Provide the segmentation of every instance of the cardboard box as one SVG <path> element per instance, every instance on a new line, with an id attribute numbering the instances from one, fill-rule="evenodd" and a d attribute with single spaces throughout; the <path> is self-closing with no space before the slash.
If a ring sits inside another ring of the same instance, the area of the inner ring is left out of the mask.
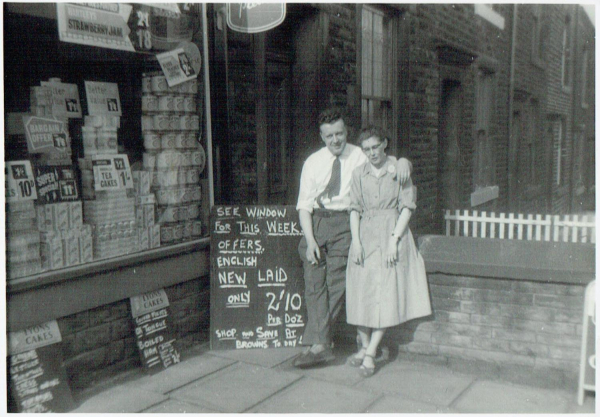
<path id="1" fill-rule="evenodd" d="M 42 264 L 42 268 L 46 270 L 50 270 L 62 268 L 65 266 L 63 250 L 63 240 L 56 238 L 40 243 L 40 249 Z"/>
<path id="2" fill-rule="evenodd" d="M 71 266 L 80 264 L 80 256 L 79 239 L 73 236 L 63 240 L 64 243 L 63 246 L 65 266 Z"/>
<path id="3" fill-rule="evenodd" d="M 69 202 L 69 228 L 73 229 L 74 228 L 80 228 L 83 223 L 83 218 L 82 205 L 81 201 L 77 201 L 73 202 Z"/>
<path id="4" fill-rule="evenodd" d="M 151 179 L 150 172 L 146 171 L 133 171 L 132 176 L 133 174 L 133 180 L 135 192 L 136 196 L 142 196 L 150 194 L 150 185 Z"/>

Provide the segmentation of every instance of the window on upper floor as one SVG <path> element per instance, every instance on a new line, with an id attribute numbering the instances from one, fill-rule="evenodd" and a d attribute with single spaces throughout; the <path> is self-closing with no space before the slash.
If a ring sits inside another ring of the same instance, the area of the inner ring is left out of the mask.
<path id="1" fill-rule="evenodd" d="M 531 52 L 533 62 L 540 64 L 543 58 L 542 53 L 542 23 L 542 9 L 541 5 L 537 4 L 536 5 L 532 5 L 533 9 L 532 30 L 532 48 Z"/>
<path id="2" fill-rule="evenodd" d="M 394 114 L 394 77 L 397 73 L 394 44 L 396 23 L 394 18 L 381 9 L 370 6 L 364 5 L 361 10 L 361 121 L 363 125 L 373 124 L 379 126 L 391 135 L 391 139 L 397 137 L 397 123 Z"/>
<path id="3" fill-rule="evenodd" d="M 581 78 L 581 108 L 589 108 L 588 95 L 588 83 L 589 61 L 589 51 L 587 48 L 583 50 L 581 65 L 582 69 Z"/>
<path id="4" fill-rule="evenodd" d="M 570 16 L 567 16 L 563 29 L 562 36 L 562 46 L 561 69 L 561 78 L 563 87 L 571 87 L 572 69 L 572 48 L 571 21 Z"/>

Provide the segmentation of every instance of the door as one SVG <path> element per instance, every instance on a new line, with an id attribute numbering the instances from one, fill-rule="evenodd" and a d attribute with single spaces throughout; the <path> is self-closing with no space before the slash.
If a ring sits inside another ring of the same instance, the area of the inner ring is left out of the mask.
<path id="1" fill-rule="evenodd" d="M 266 116 L 267 122 L 267 135 L 266 139 L 267 147 L 267 181 L 266 185 L 269 204 L 285 204 L 289 168 L 288 151 L 291 127 L 290 116 L 291 108 L 290 104 L 291 74 L 290 64 L 271 62 L 267 62 L 267 112 Z"/>
<path id="2" fill-rule="evenodd" d="M 460 208 L 459 187 L 460 152 L 460 141 L 459 141 L 461 117 L 461 105 L 462 87 L 459 81 L 451 79 L 446 79 L 442 81 L 441 94 L 441 103 L 439 113 L 438 170 L 438 204 L 440 216 L 438 222 L 440 227 L 443 223 L 443 213 L 448 209 L 455 209 Z"/>

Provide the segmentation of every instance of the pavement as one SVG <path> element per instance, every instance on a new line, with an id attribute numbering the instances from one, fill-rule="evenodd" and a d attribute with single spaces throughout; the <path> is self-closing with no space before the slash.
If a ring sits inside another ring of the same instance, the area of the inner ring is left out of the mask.
<path id="1" fill-rule="evenodd" d="M 595 393 L 587 392 L 582 407 L 576 403 L 576 389 L 543 388 L 534 384 L 518 384 L 466 367 L 464 372 L 433 362 L 416 361 L 401 354 L 393 360 L 379 357 L 376 374 L 369 378 L 360 377 L 356 369 L 344 363 L 353 350 L 348 346 L 334 349 L 337 358 L 326 366 L 303 370 L 297 369 L 292 365 L 293 358 L 302 351 L 298 348 L 211 351 L 206 343 L 185 353 L 182 362 L 152 375 L 145 374 L 141 368 L 119 376 L 77 395 L 75 400 L 78 407 L 73 413 L 327 413 L 595 413 Z"/>

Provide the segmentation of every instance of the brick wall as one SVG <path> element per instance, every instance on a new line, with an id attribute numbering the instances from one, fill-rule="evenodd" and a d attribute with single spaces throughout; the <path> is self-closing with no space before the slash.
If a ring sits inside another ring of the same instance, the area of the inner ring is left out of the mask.
<path id="1" fill-rule="evenodd" d="M 126 300 L 58 319 L 58 323 L 63 340 L 61 344 L 63 359 L 69 381 L 70 389 L 75 390 L 84 389 L 101 380 L 122 371 L 141 366 L 139 355 L 135 341 L 133 320 L 131 316 L 130 301 Z M 169 300 L 174 332 L 180 344 L 182 350 L 195 342 L 208 340 L 209 312 L 209 300 L 208 277 L 204 277 L 170 287 L 165 288 Z"/>
<path id="2" fill-rule="evenodd" d="M 505 29 L 501 30 L 475 15 L 473 4 L 416 5 L 409 13 L 410 24 L 409 55 L 409 86 L 407 110 L 409 114 L 410 157 L 415 164 L 414 180 L 419 188 L 419 208 L 416 213 L 419 233 L 439 233 L 435 220 L 441 218 L 442 210 L 446 207 L 441 207 L 437 198 L 438 190 L 438 140 L 440 92 L 442 77 L 441 59 L 438 51 L 438 47 L 449 47 L 475 57 L 474 61 L 461 63 L 453 66 L 460 71 L 463 94 L 460 134 L 461 161 L 459 171 L 461 193 L 459 197 L 462 207 L 470 207 L 470 195 L 473 191 L 473 167 L 474 145 L 473 135 L 475 111 L 474 66 L 482 64 L 476 61 L 478 57 L 495 62 L 496 77 L 495 102 L 490 131 L 493 137 L 496 172 L 496 182 L 501 187 L 498 201 L 478 209 L 489 209 L 494 205 L 501 207 L 507 203 L 507 160 L 508 136 L 507 125 L 508 75 L 510 48 L 511 5 L 496 5 L 497 10 L 505 19 Z"/>
<path id="3" fill-rule="evenodd" d="M 430 273 L 428 277 L 434 315 L 426 318 L 412 321 L 393 329 L 389 337 L 398 342 L 400 351 L 446 357 L 477 360 L 494 363 L 502 367 L 516 366 L 536 372 L 541 372 L 549 377 L 564 378 L 567 383 L 573 384 L 578 374 L 582 327 L 583 296 L 585 288 L 581 285 L 568 285 L 506 279 L 460 276 Z"/>

